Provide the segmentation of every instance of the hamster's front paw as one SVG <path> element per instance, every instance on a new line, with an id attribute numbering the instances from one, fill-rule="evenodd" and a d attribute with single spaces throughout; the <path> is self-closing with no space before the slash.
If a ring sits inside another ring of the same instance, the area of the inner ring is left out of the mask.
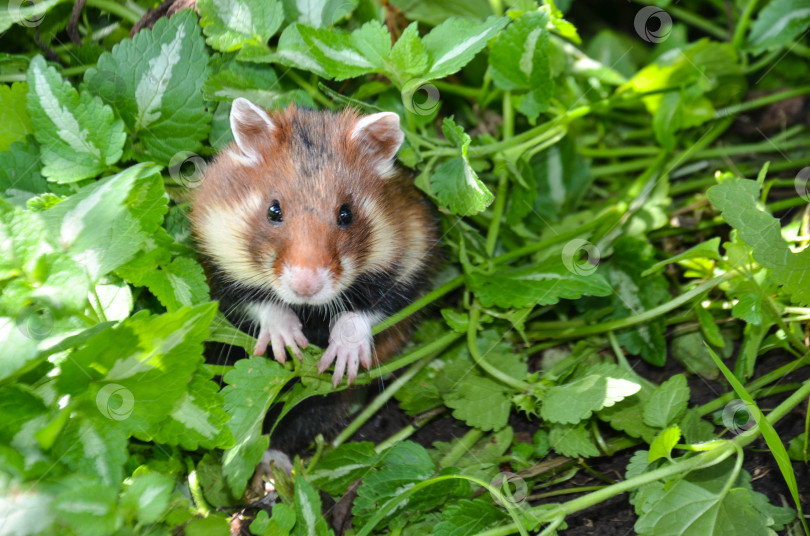
<path id="1" fill-rule="evenodd" d="M 352 312 L 347 312 L 340 315 L 331 329 L 329 339 L 329 345 L 325 351 L 318 365 L 318 372 L 322 373 L 335 361 L 335 370 L 333 376 L 333 386 L 338 386 L 345 372 L 348 384 L 352 383 L 356 378 L 360 362 L 368 370 L 372 365 L 372 350 L 373 340 L 371 330 L 371 319 L 367 314 Z"/>
<path id="2" fill-rule="evenodd" d="M 286 356 L 285 347 L 289 347 L 295 356 L 301 361 L 302 355 L 300 348 L 308 347 L 308 341 L 302 330 L 302 324 L 293 310 L 286 306 L 267 303 L 260 303 L 247 306 L 259 321 L 260 327 L 260 333 L 253 353 L 258 356 L 263 355 L 270 343 L 276 361 L 282 364 L 286 362 Z"/>

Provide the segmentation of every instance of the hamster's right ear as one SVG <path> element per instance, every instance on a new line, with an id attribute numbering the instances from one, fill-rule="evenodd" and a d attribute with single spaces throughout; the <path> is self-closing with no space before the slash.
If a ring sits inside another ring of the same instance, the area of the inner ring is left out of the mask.
<path id="1" fill-rule="evenodd" d="M 240 97 L 235 99 L 232 104 L 230 116 L 230 126 L 240 154 L 234 155 L 245 160 L 247 164 L 254 164 L 258 162 L 260 157 L 259 146 L 263 137 L 272 133 L 276 126 L 265 111 L 248 100 Z"/>

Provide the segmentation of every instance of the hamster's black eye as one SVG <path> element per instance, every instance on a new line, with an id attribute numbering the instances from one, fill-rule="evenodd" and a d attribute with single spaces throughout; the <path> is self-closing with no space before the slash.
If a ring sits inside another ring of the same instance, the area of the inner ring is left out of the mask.
<path id="1" fill-rule="evenodd" d="M 337 222 L 339 226 L 347 226 L 352 222 L 353 216 L 352 212 L 348 204 L 344 204 L 340 206 L 338 213 Z"/>
<path id="2" fill-rule="evenodd" d="M 267 215 L 268 219 L 271 223 L 281 223 L 283 220 L 283 215 L 282 210 L 280 204 L 278 200 L 273 200 L 268 209 Z"/>

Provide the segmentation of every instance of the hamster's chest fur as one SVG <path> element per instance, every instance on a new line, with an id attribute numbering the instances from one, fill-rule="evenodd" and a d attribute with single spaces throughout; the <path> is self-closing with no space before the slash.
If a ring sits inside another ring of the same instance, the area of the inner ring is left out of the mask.
<path id="1" fill-rule="evenodd" d="M 334 382 L 355 379 L 359 366 L 370 367 L 375 359 L 382 360 L 397 351 L 407 336 L 407 327 L 387 331 L 372 339 L 371 326 L 414 301 L 427 287 L 438 258 L 435 217 L 428 201 L 395 166 L 394 158 L 403 138 L 397 114 L 383 113 L 368 116 L 290 109 L 271 115 L 244 99 L 235 100 L 231 109 L 231 127 L 236 141 L 210 165 L 193 199 L 192 225 L 211 278 L 213 294 L 230 320 L 243 328 L 259 335 L 254 354 L 263 355 L 269 346 L 277 361 L 286 361 L 285 346 L 297 357 L 310 342 L 326 349 L 319 365 L 321 372 L 335 362 Z"/>

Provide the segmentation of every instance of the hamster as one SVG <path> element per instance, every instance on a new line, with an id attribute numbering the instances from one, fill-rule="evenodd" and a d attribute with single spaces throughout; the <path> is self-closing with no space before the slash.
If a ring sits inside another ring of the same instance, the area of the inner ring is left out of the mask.
<path id="1" fill-rule="evenodd" d="M 339 113 L 291 108 L 271 114 L 242 97 L 234 100 L 229 120 L 235 141 L 208 166 L 192 198 L 191 225 L 211 280 L 212 293 L 231 322 L 258 335 L 254 355 L 265 355 L 269 344 L 277 362 L 286 362 L 285 345 L 298 358 L 310 342 L 325 349 L 317 369 L 322 373 L 334 363 L 333 383 L 336 387 L 345 375 L 348 383 L 355 381 L 360 365 L 367 369 L 391 356 L 406 342 L 409 329 L 398 325 L 372 338 L 372 326 L 417 299 L 428 286 L 439 258 L 437 228 L 433 205 L 416 189 L 410 176 L 396 166 L 395 157 L 404 139 L 397 114 L 388 112 L 360 116 L 349 109 Z"/>

